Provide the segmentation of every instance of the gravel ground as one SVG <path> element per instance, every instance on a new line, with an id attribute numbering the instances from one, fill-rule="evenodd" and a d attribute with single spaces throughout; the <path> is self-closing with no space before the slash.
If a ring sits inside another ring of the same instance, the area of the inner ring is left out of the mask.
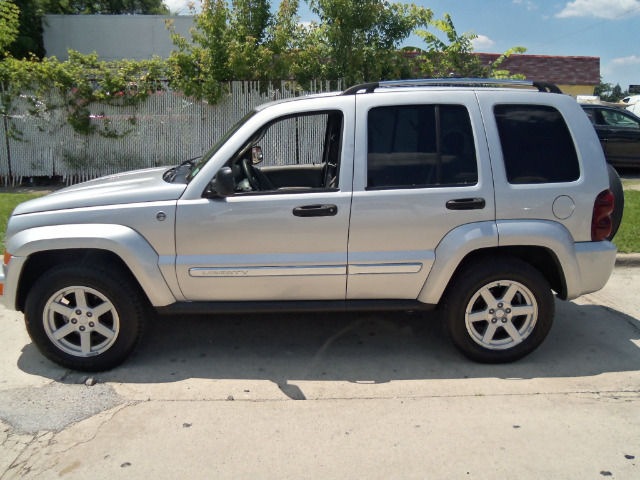
<path id="1" fill-rule="evenodd" d="M 21 434 L 35 434 L 43 430 L 59 432 L 71 425 L 122 404 L 124 401 L 114 390 L 112 386 L 105 384 L 96 384 L 89 386 L 92 382 L 88 381 L 84 384 L 67 384 L 63 383 L 51 383 L 41 388 L 22 388 L 0 391 L 0 418 L 13 427 L 14 431 Z"/>

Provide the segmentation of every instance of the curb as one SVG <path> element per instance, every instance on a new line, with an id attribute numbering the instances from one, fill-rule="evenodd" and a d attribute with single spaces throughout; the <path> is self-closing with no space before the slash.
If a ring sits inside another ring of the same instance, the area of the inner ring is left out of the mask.
<path id="1" fill-rule="evenodd" d="M 640 267 L 640 253 L 629 253 L 631 254 L 617 253 L 616 258 L 615 267 Z"/>

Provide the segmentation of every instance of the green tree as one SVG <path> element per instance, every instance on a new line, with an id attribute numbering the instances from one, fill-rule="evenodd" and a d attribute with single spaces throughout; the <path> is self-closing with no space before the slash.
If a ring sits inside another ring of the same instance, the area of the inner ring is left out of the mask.
<path id="1" fill-rule="evenodd" d="M 204 0 L 201 13 L 195 15 L 190 41 L 173 31 L 171 35 L 172 40 L 177 49 L 173 51 L 168 61 L 172 72 L 171 79 L 172 87 L 181 91 L 188 95 L 215 101 L 222 95 L 221 83 L 229 78 L 229 51 L 230 37 L 228 28 L 229 11 L 225 0 Z M 167 21 L 167 27 L 172 29 L 172 21 Z"/>
<path id="2" fill-rule="evenodd" d="M 433 14 L 431 10 L 414 4 L 390 3 L 383 0 L 310 0 L 311 10 L 320 17 L 320 37 L 327 47 L 329 75 L 334 78 L 342 78 L 349 84 L 392 77 L 399 64 L 405 60 L 399 51 L 400 45 L 416 29 L 422 27 L 426 28 L 431 21 Z"/>
<path id="3" fill-rule="evenodd" d="M 511 76 L 508 71 L 498 69 L 504 60 L 513 54 L 520 54 L 527 51 L 522 47 L 513 47 L 503 54 L 490 65 L 482 65 L 477 56 L 473 55 L 473 46 L 472 41 L 478 37 L 473 32 L 458 33 L 449 14 L 445 13 L 443 19 L 435 20 L 431 24 L 436 30 L 444 34 L 446 41 L 441 39 L 437 34 L 424 30 L 419 30 L 415 33 L 425 41 L 427 47 L 419 58 L 419 66 L 422 76 L 434 78 L 441 78 L 453 75 L 460 77 L 475 78 L 513 78 L 522 76 Z"/>
<path id="4" fill-rule="evenodd" d="M 478 77 L 480 72 L 480 64 L 472 55 L 473 48 L 472 41 L 478 36 L 470 32 L 458 34 L 450 15 L 445 13 L 444 18 L 430 22 L 433 27 L 445 35 L 446 41 L 441 39 L 437 34 L 426 30 L 419 30 L 415 33 L 423 39 L 427 47 L 423 52 L 420 58 L 420 71 L 423 76 L 437 78 L 446 77 L 453 73 L 460 76 L 471 77 Z"/>
<path id="5" fill-rule="evenodd" d="M 255 40 L 256 44 L 262 44 L 265 39 L 267 28 L 271 20 L 270 3 L 268 0 L 234 0 L 232 4 L 229 27 L 236 41 L 242 42 L 246 37 L 250 37 Z"/>
<path id="6" fill-rule="evenodd" d="M 233 0 L 231 6 L 228 25 L 229 47 L 229 80 L 264 80 L 270 77 L 270 66 L 273 60 L 273 53 L 267 44 L 267 30 L 271 20 L 270 3 L 266 0 Z"/>
<path id="7" fill-rule="evenodd" d="M 124 106 L 133 105 L 148 98 L 151 94 L 163 89 L 163 79 L 168 76 L 166 61 L 159 59 L 136 61 L 118 61 L 110 62 L 100 61 L 96 54 L 84 55 L 70 50 L 68 60 L 61 62 L 54 58 L 46 58 L 41 61 L 31 60 L 19 60 L 9 56 L 0 63 L 0 83 L 5 87 L 1 97 L 0 114 L 4 116 L 5 130 L 12 138 L 19 139 L 20 132 L 7 124 L 8 116 L 13 112 L 15 99 L 22 95 L 33 107 L 28 113 L 43 120 L 42 125 L 48 125 L 47 114 L 53 110 L 62 109 L 66 110 L 66 120 L 76 132 L 87 135 L 93 133 L 112 138 L 124 135 L 129 132 L 116 132 L 106 125 L 101 129 L 91 122 L 89 105 L 93 103 L 101 103 Z M 57 101 L 58 94 L 62 95 L 63 101 Z"/>
<path id="8" fill-rule="evenodd" d="M 20 6 L 18 34 L 10 46 L 9 51 L 12 56 L 19 59 L 28 58 L 33 55 L 39 58 L 43 58 L 45 54 L 43 39 L 43 34 L 42 19 L 44 12 L 42 8 L 41 0 L 20 0 L 19 5 Z"/>
<path id="9" fill-rule="evenodd" d="M 624 92 L 618 83 L 614 86 L 610 83 L 604 83 L 601 79 L 601 83 L 595 87 L 594 91 L 594 95 L 599 96 L 603 101 L 610 102 L 618 102 L 630 94 L 625 89 Z"/>
<path id="10" fill-rule="evenodd" d="M 280 4 L 277 12 L 271 21 L 268 33 L 267 46 L 273 54 L 270 71 L 273 79 L 285 79 L 292 78 L 303 84 L 307 84 L 310 80 L 327 78 L 326 66 L 327 50 L 317 24 L 313 23 L 306 25 L 301 24 L 298 12 L 299 0 L 283 0 Z"/>
<path id="11" fill-rule="evenodd" d="M 190 41 L 175 33 L 171 36 L 177 48 L 168 60 L 172 70 L 172 86 L 188 94 L 214 102 L 223 94 L 223 83 L 235 80 L 295 80 L 304 84 L 311 80 L 343 80 L 347 85 L 383 79 L 411 78 L 416 76 L 443 77 L 453 73 L 471 77 L 508 76 L 508 72 L 498 69 L 501 62 L 512 53 L 521 53 L 525 50 L 517 47 L 508 51 L 490 66 L 481 65 L 476 56 L 472 54 L 474 33 L 458 34 L 449 15 L 433 22 L 433 12 L 426 8 L 378 0 L 310 0 L 311 9 L 320 17 L 320 23 L 301 24 L 298 14 L 299 0 L 282 0 L 276 13 L 272 15 L 268 0 L 234 0 L 230 5 L 224 0 L 204 0 L 202 11 L 195 15 Z M 400 49 L 400 44 L 416 30 L 428 46 L 416 57 Z M 426 28 L 432 28 L 445 36 L 444 41 Z"/>
<path id="12" fill-rule="evenodd" d="M 204 0 L 201 13 L 195 15 L 194 26 L 191 30 L 191 42 L 175 32 L 171 36 L 177 50 L 173 52 L 169 60 L 173 72 L 172 85 L 188 94 L 215 101 L 223 94 L 222 83 L 234 80 L 265 80 L 273 78 L 274 56 L 272 34 L 276 26 L 272 22 L 269 2 L 265 0 L 234 0 L 230 7 L 225 0 Z M 279 30 L 278 41 L 283 42 L 282 34 L 284 30 Z M 288 34 L 292 31 L 284 27 Z"/>
<path id="13" fill-rule="evenodd" d="M 14 42 L 18 34 L 19 20 L 19 9 L 12 1 L 8 0 L 0 2 L 0 58 L 4 58 L 6 53 L 6 49 L 10 44 Z"/>

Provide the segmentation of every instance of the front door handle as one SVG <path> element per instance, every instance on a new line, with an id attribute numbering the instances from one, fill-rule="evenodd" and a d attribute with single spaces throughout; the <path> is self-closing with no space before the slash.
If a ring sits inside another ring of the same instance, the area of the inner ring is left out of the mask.
<path id="1" fill-rule="evenodd" d="M 463 199 L 457 199 L 451 200 L 446 203 L 446 208 L 452 210 L 464 210 L 483 209 L 486 204 L 485 200 L 482 198 L 465 198 Z"/>
<path id="2" fill-rule="evenodd" d="M 318 204 L 314 205 L 309 205 L 297 207 L 293 209 L 293 216 L 304 217 L 330 216 L 334 216 L 337 214 L 338 210 L 337 206 L 332 204 Z"/>

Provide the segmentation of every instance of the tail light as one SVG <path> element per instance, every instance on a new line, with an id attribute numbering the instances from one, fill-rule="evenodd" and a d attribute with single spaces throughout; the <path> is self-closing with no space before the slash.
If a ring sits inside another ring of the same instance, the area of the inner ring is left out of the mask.
<path id="1" fill-rule="evenodd" d="M 8 265 L 12 257 L 5 249 L 3 260 L 3 263 L 5 266 Z M 0 296 L 3 296 L 4 294 L 4 284 L 2 283 L 0 283 Z"/>
<path id="2" fill-rule="evenodd" d="M 608 189 L 601 192 L 596 198 L 594 203 L 591 232 L 592 241 L 601 241 L 606 239 L 611 234 L 612 224 L 611 214 L 614 208 L 614 197 L 611 191 Z"/>

